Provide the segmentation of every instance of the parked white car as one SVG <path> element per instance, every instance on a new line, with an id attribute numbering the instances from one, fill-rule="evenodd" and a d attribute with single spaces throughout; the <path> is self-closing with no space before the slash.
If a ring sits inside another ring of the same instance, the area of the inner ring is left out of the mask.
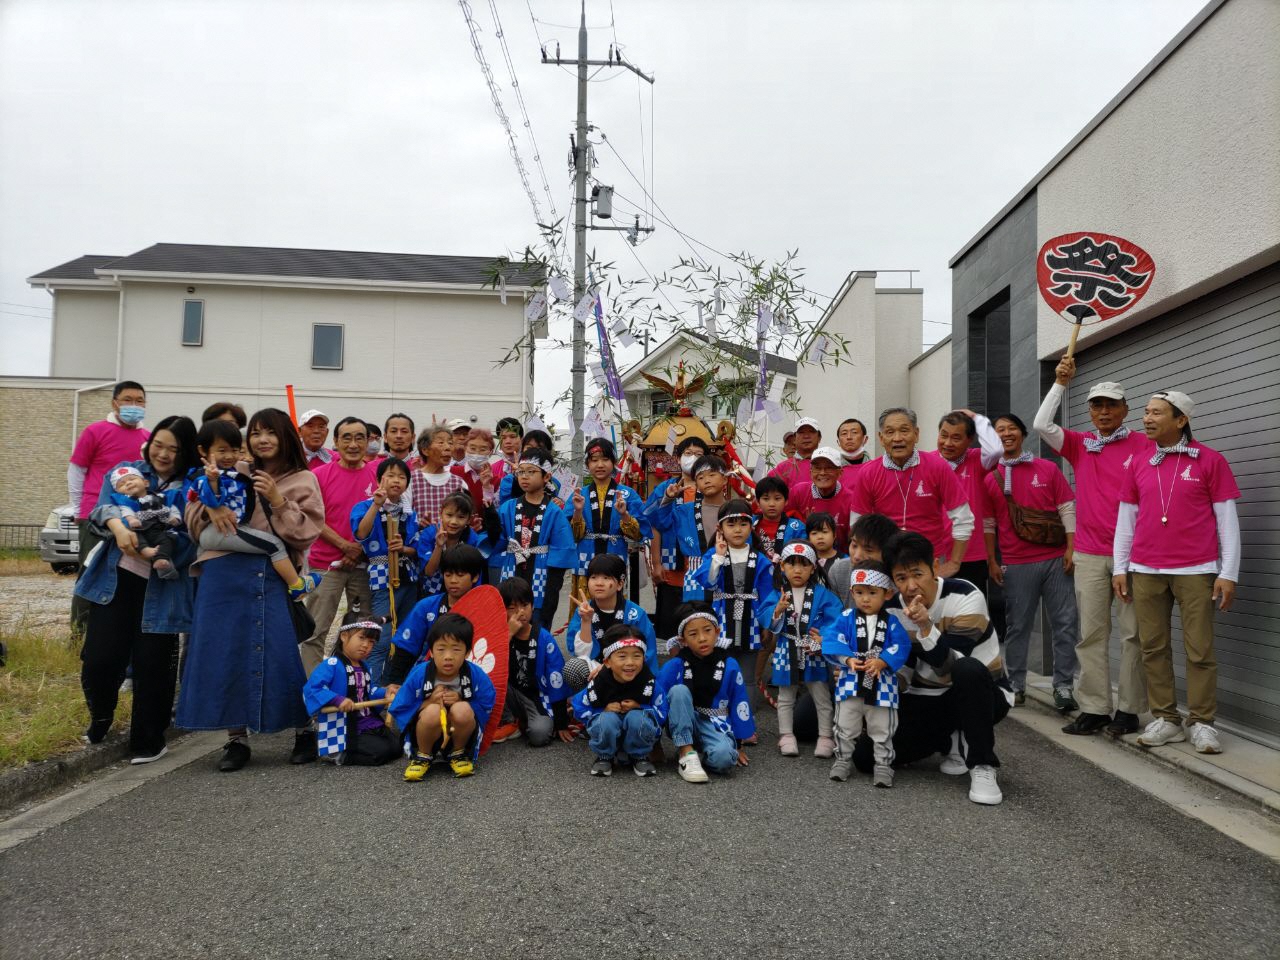
<path id="1" fill-rule="evenodd" d="M 68 503 L 51 510 L 44 526 L 39 535 L 39 552 L 42 560 L 49 563 L 56 573 L 73 573 L 79 570 L 79 528 L 74 507 Z"/>

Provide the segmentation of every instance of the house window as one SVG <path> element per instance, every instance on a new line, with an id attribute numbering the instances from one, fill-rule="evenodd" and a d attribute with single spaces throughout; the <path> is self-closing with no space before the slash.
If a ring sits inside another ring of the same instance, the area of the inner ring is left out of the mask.
<path id="1" fill-rule="evenodd" d="M 343 324 L 313 324 L 312 368 L 343 370 Z"/>
<path id="2" fill-rule="evenodd" d="M 674 414 L 673 404 L 671 398 L 668 394 L 660 392 L 652 392 L 650 395 L 650 400 L 652 416 L 657 417 L 669 416 Z"/>
<path id="3" fill-rule="evenodd" d="M 716 393 L 712 395 L 712 418 L 733 418 L 736 414 L 738 405 L 743 398 L 754 394 L 755 380 L 724 381 L 716 386 Z"/>
<path id="4" fill-rule="evenodd" d="M 202 346 L 203 338 L 203 324 L 204 300 L 184 300 L 182 327 L 182 346 Z"/>

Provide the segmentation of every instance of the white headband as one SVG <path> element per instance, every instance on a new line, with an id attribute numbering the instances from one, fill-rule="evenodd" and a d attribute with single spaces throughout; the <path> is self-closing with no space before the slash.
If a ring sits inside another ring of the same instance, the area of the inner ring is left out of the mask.
<path id="1" fill-rule="evenodd" d="M 727 475 L 726 471 L 709 463 L 702 465 L 701 469 L 695 469 L 692 475 L 695 479 L 703 473 L 708 472 L 714 472 L 723 475 Z"/>
<path id="2" fill-rule="evenodd" d="M 673 654 L 684 644 L 683 637 L 683 631 L 687 625 L 697 620 L 704 619 L 709 621 L 719 628 L 719 619 L 715 614 L 703 611 L 696 611 L 681 620 L 678 626 L 676 635 L 667 641 L 666 646 L 668 654 Z M 730 638 L 722 635 L 717 639 L 716 647 L 727 648 L 731 642 Z"/>
<path id="3" fill-rule="evenodd" d="M 852 571 L 851 586 L 862 585 L 891 590 L 895 589 L 892 580 L 885 574 L 874 570 L 856 569 Z"/>
<path id="4" fill-rule="evenodd" d="M 371 620 L 362 620 L 340 626 L 340 633 L 355 630 L 368 630 L 376 632 L 380 632 L 383 625 Z"/>
<path id="5" fill-rule="evenodd" d="M 732 519 L 742 519 L 753 520 L 752 513 L 740 511 L 733 511 L 735 512 L 730 512 L 719 518 L 717 522 L 718 525 Z"/>
<path id="6" fill-rule="evenodd" d="M 620 649 L 627 647 L 634 647 L 645 648 L 645 641 L 639 637 L 628 636 L 618 640 L 603 649 L 601 659 L 606 660 L 615 652 Z"/>
<path id="7" fill-rule="evenodd" d="M 812 565 L 817 565 L 817 556 L 815 550 L 807 543 L 797 541 L 793 541 L 783 546 L 781 553 L 781 559 L 784 561 L 789 558 L 794 557 L 800 557 L 805 559 Z"/>

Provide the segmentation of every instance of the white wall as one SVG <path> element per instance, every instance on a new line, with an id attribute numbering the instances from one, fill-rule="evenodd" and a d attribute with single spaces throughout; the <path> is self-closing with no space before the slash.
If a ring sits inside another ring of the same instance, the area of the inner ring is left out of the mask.
<path id="1" fill-rule="evenodd" d="M 1119 319 L 1082 329 L 1081 344 L 1107 338 L 1266 264 L 1280 255 L 1280 10 L 1277 0 L 1232 0 L 1221 7 L 1040 183 L 1037 189 L 1037 245 L 1060 234 L 1091 228 L 1130 239 L 1150 253 L 1156 264 L 1156 277 L 1142 301 Z M 1069 340 L 1070 325 L 1056 316 L 1045 302 L 1038 303 L 1037 348 L 1041 359 L 1059 353 Z"/>
<path id="2" fill-rule="evenodd" d="M 873 420 L 883 409 L 904 404 L 910 394 L 908 366 L 922 353 L 923 335 L 923 291 L 919 289 L 890 288 L 877 290 L 875 301 L 877 324 L 877 335 L 874 359 L 875 385 L 875 401 L 870 415 Z M 866 422 L 870 422 L 867 417 L 858 416 Z"/>
<path id="3" fill-rule="evenodd" d="M 909 391 L 909 406 L 916 411 L 920 428 L 920 448 L 924 450 L 936 450 L 937 425 L 941 417 L 953 409 L 951 397 L 951 342 L 949 337 L 919 359 L 908 369 Z"/>
<path id="4" fill-rule="evenodd" d="M 475 415 L 489 427 L 501 416 L 520 415 L 529 390 L 520 361 L 498 369 L 493 365 L 519 337 L 523 326 L 523 304 L 517 296 L 501 307 L 497 296 L 358 292 L 236 286 L 201 285 L 190 295 L 183 284 L 126 283 L 125 373 L 147 385 L 154 410 L 196 415 L 213 399 L 236 400 L 251 410 L 265 404 L 284 406 L 284 385 L 294 384 L 299 410 L 315 406 L 336 417 L 348 414 L 379 421 L 396 409 L 429 423 L 433 412 L 440 418 Z M 312 323 L 344 324 L 344 369 L 311 369 Z M 205 300 L 204 344 L 198 348 L 181 346 L 182 302 L 187 299 Z"/>
<path id="5" fill-rule="evenodd" d="M 50 364 L 50 377 L 84 377 L 99 381 L 113 378 L 115 374 L 119 295 L 117 291 L 59 289 L 54 298 L 53 337 Z M 132 378 L 126 369 L 123 377 Z"/>

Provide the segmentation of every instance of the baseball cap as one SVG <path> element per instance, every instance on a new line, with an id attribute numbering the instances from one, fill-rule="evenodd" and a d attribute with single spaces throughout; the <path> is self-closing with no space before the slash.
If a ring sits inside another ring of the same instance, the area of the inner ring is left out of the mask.
<path id="1" fill-rule="evenodd" d="M 817 448 L 810 457 L 811 462 L 819 460 L 826 460 L 834 466 L 840 466 L 844 463 L 840 451 L 833 447 L 827 446 Z"/>
<path id="2" fill-rule="evenodd" d="M 452 418 L 444 421 L 444 427 L 452 432 L 465 428 L 469 430 L 471 425 L 467 420 L 460 418 Z"/>
<path id="3" fill-rule="evenodd" d="M 1097 398 L 1105 398 L 1122 401 L 1126 399 L 1123 387 L 1119 384 L 1114 382 L 1107 381 L 1096 384 L 1092 387 L 1088 393 L 1087 400 L 1091 400 Z"/>
<path id="4" fill-rule="evenodd" d="M 791 439 L 795 437 L 795 430 L 791 429 L 784 432 L 782 439 L 784 443 Z"/>
<path id="5" fill-rule="evenodd" d="M 803 427 L 810 427 L 821 433 L 820 428 L 816 419 L 808 417 L 801 417 L 796 422 L 793 429 L 794 432 L 798 432 Z"/>
<path id="6" fill-rule="evenodd" d="M 1191 397 L 1183 392 L 1175 390 L 1164 390 L 1153 394 L 1151 399 L 1162 399 L 1178 409 L 1184 415 L 1191 418 L 1195 404 Z"/>
<path id="7" fill-rule="evenodd" d="M 330 418 L 324 413 L 317 409 L 309 409 L 302 414 L 298 421 L 298 427 L 303 426 L 313 419 L 318 418 L 323 419 L 327 424 Z"/>

